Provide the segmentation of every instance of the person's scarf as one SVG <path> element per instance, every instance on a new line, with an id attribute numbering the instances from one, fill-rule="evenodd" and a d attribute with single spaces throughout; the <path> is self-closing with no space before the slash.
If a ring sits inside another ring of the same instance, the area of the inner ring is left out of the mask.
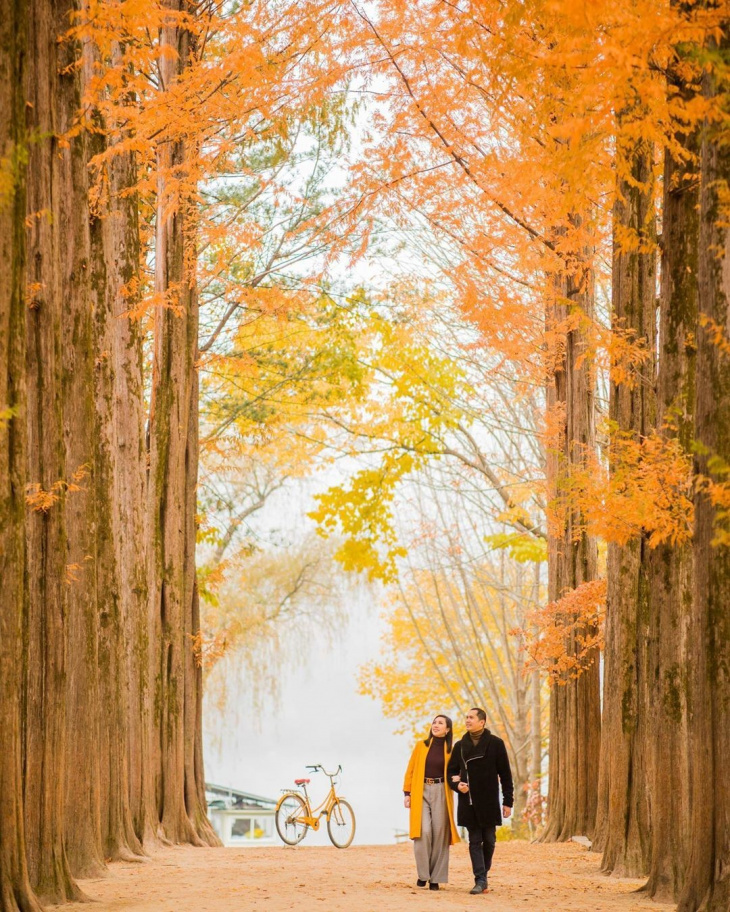
<path id="1" fill-rule="evenodd" d="M 476 737 L 470 732 L 468 733 L 469 737 L 462 738 L 461 745 L 461 753 L 463 761 L 485 756 L 489 744 L 491 732 L 485 727 Z"/>

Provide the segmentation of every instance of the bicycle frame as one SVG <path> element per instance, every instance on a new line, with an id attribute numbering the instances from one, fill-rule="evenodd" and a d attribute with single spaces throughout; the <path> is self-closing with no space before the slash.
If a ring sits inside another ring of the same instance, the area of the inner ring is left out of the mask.
<path id="1" fill-rule="evenodd" d="M 296 818 L 298 822 L 305 823 L 316 831 L 320 825 L 321 818 L 328 815 L 337 802 L 338 797 L 335 790 L 334 784 L 331 784 L 328 792 L 324 800 L 313 810 L 306 789 L 306 785 L 303 786 L 304 795 L 304 799 L 307 809 L 307 816 Z"/>
<path id="2" fill-rule="evenodd" d="M 322 767 L 318 767 L 330 778 L 330 787 L 328 792 L 323 801 L 313 810 L 310 799 L 307 792 L 306 783 L 302 784 L 303 797 L 307 811 L 307 815 L 294 818 L 296 822 L 304 824 L 317 831 L 320 825 L 321 818 L 329 815 L 332 809 L 337 803 L 342 796 L 338 796 L 336 792 L 334 780 L 337 773 L 331 774 L 327 774 Z M 292 790 L 291 794 L 300 794 Z"/>
<path id="3" fill-rule="evenodd" d="M 319 763 L 314 766 L 307 766 L 308 770 L 323 772 L 330 779 L 330 785 L 324 800 L 313 809 L 311 800 L 307 791 L 308 779 L 295 779 L 296 789 L 285 789 L 276 806 L 275 821 L 277 832 L 284 843 L 291 846 L 297 846 L 306 835 L 309 829 L 318 831 L 323 817 L 326 818 L 326 828 L 331 842 L 338 849 L 348 848 L 353 841 L 356 827 L 354 811 L 350 805 L 336 790 L 336 778 L 342 771 L 341 765 L 333 772 L 329 772 Z"/>

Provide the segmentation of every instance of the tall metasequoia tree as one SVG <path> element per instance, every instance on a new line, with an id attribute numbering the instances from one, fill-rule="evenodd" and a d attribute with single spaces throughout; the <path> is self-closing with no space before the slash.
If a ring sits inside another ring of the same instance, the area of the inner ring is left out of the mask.
<path id="1" fill-rule="evenodd" d="M 689 607 L 693 599 L 692 545 L 665 542 L 649 552 L 649 613 L 647 678 L 650 686 L 649 702 L 647 790 L 651 799 L 651 849 L 647 890 L 651 895 L 672 901 L 682 887 L 690 842 L 690 801 L 688 789 L 687 673 L 692 660 L 688 635 Z M 657 431 L 665 440 L 676 436 L 687 454 L 691 452 L 694 432 L 694 398 L 698 301 L 699 183 L 699 133 L 695 130 L 677 137 L 677 148 L 665 151 L 662 209 L 661 279 L 657 387 Z M 681 63 L 670 76 L 672 87 L 690 102 L 697 89 L 685 81 Z"/>
<path id="2" fill-rule="evenodd" d="M 112 379 L 111 423 L 113 430 L 111 453 L 113 473 L 112 529 L 119 577 L 123 584 L 119 592 L 119 610 L 123 625 L 126 701 L 118 710 L 126 713 L 126 742 L 129 812 L 137 841 L 148 841 L 156 832 L 157 813 L 151 762 L 152 748 L 152 704 L 148 572 L 147 457 L 145 435 L 143 348 L 144 331 L 140 321 L 130 319 L 126 314 L 133 303 L 124 292 L 139 268 L 138 207 L 136 197 L 122 192 L 135 184 L 134 165 L 131 155 L 117 155 L 111 165 L 110 188 L 113 203 L 101 227 L 106 254 L 107 304 L 111 312 L 111 341 Z M 128 847 L 137 850 L 133 837 L 127 836 Z"/>
<path id="3" fill-rule="evenodd" d="M 99 757 L 99 824 L 103 857 L 118 859 L 139 854 L 150 812 L 143 799 L 149 739 L 148 658 L 145 541 L 146 492 L 146 459 L 144 442 L 142 340 L 140 324 L 127 315 L 133 303 L 127 293 L 139 271 L 138 197 L 132 191 L 137 180 L 132 153 L 115 150 L 105 165 L 106 191 L 90 221 L 95 408 L 97 428 L 94 454 L 96 599 L 99 610 L 98 651 L 100 716 L 98 723 Z M 84 54 L 84 75 L 88 81 L 97 58 L 88 44 Z M 100 130 L 91 142 L 90 154 L 104 153 L 108 141 Z M 108 65 L 118 64 L 116 46 Z"/>
<path id="4" fill-rule="evenodd" d="M 96 496 L 95 537 L 96 598 L 99 606 L 98 652 L 100 701 L 104 709 L 99 718 L 100 784 L 100 827 L 104 858 L 124 858 L 140 852 L 142 842 L 156 837 L 157 819 L 151 763 L 152 725 L 152 694 L 150 684 L 150 627 L 148 591 L 149 543 L 147 537 L 147 457 L 145 432 L 144 323 L 133 313 L 139 308 L 140 234 L 135 153 L 119 146 L 126 136 L 125 127 L 111 118 L 106 123 L 100 107 L 91 107 L 89 114 L 96 127 L 88 141 L 88 153 L 94 166 L 92 176 L 97 194 L 90 218 L 91 295 L 94 323 L 93 345 L 96 424 L 93 483 Z M 105 58 L 92 40 L 84 42 L 81 73 L 87 88 L 98 68 L 121 71 L 125 66 L 121 44 L 113 40 Z"/>
<path id="5" fill-rule="evenodd" d="M 599 799 L 594 850 L 603 851 L 603 871 L 638 877 L 647 872 L 649 855 L 649 810 L 646 784 L 647 690 L 647 636 L 649 621 L 648 544 L 644 535 L 623 544 L 609 542 L 607 560 L 607 602 Z M 632 332 L 634 342 L 643 345 L 647 357 L 630 376 L 610 385 L 610 417 L 614 425 L 619 449 L 628 436 L 638 443 L 653 430 L 655 421 L 654 364 L 656 293 L 656 233 L 654 208 L 653 147 L 645 142 L 621 151 L 628 173 L 619 179 L 613 216 L 614 226 L 612 294 L 612 325 L 618 333 Z"/>
<path id="6" fill-rule="evenodd" d="M 0 181 L 0 259 L 4 265 L 0 277 L 0 744 L 0 912 L 41 912 L 31 888 L 27 870 L 21 760 L 21 709 L 25 539 L 24 528 L 26 471 L 25 378 L 26 336 L 25 277 L 25 162 L 27 142 L 23 93 L 27 50 L 29 3 L 24 0 L 2 0 L 0 7 Z"/>
<path id="7" fill-rule="evenodd" d="M 542 728 L 542 690 L 541 673 L 539 668 L 535 668 L 530 675 L 531 689 L 531 721 L 530 778 L 531 784 L 539 789 L 542 772 L 543 739 Z M 540 605 L 541 573 L 541 563 L 535 561 L 534 570 L 534 584 L 532 601 L 535 606 Z"/>
<path id="8" fill-rule="evenodd" d="M 579 514 L 573 506 L 559 508 L 563 497 L 562 486 L 569 477 L 572 468 L 581 466 L 595 445 L 594 394 L 594 369 L 587 355 L 588 346 L 583 319 L 569 319 L 583 313 L 588 321 L 593 317 L 594 303 L 593 272 L 588 266 L 575 275 L 570 274 L 555 280 L 554 300 L 550 302 L 547 315 L 548 337 L 552 338 L 547 389 L 547 410 L 558 429 L 548 446 L 547 477 L 550 496 L 556 500 L 560 525 L 552 524 L 548 539 L 548 598 L 555 602 L 565 591 L 597 578 L 597 550 L 595 540 L 586 533 Z M 579 677 L 552 683 L 550 699 L 550 733 L 548 823 L 543 839 L 547 841 L 568 839 L 574 835 L 592 835 L 595 824 L 598 769 L 601 734 L 598 651 Z M 575 631 L 566 640 L 567 655 L 575 654 Z"/>
<path id="9" fill-rule="evenodd" d="M 26 574 L 24 718 L 24 806 L 28 865 L 32 884 L 40 896 L 62 902 L 80 896 L 72 879 L 65 849 L 65 823 L 68 600 L 65 510 L 68 465 L 64 453 L 63 290 L 74 267 L 72 239 L 66 237 L 62 214 L 75 206 L 85 212 L 85 199 L 72 182 L 74 146 L 59 141 L 60 123 L 70 123 L 78 100 L 75 73 L 61 68 L 59 37 L 68 26 L 72 3 L 32 0 L 29 15 L 29 62 L 26 91 L 28 126 L 35 139 L 29 148 L 27 189 L 28 228 L 27 267 L 27 480 L 33 486 L 26 521 Z"/>
<path id="10" fill-rule="evenodd" d="M 141 841 L 162 834 L 170 840 L 216 841 L 206 819 L 202 774 L 200 669 L 194 663 L 191 635 L 197 628 L 197 595 L 194 582 L 195 490 L 197 467 L 197 301 L 182 308 L 189 319 L 160 323 L 161 348 L 180 366 L 178 372 L 157 371 L 156 401 L 182 401 L 186 423 L 169 408 L 154 428 L 165 447 L 165 465 L 152 477 L 168 477 L 165 553 L 172 555 L 171 585 L 179 604 L 179 624 L 165 617 L 165 646 L 174 644 L 176 659 L 162 668 L 169 708 L 153 733 L 150 655 L 161 643 L 150 634 L 148 506 L 144 429 L 143 330 L 126 316 L 140 261 L 134 164 L 129 152 L 111 156 L 94 211 L 90 212 L 89 157 L 104 150 L 103 133 L 72 129 L 93 64 L 87 44 L 80 66 L 74 64 L 81 48 L 64 37 L 76 8 L 74 1 L 31 0 L 30 6 L 7 2 L 2 15 L 2 161 L 1 240 L 8 264 L 0 286 L 0 353 L 2 357 L 0 427 L 0 561 L 2 596 L 0 659 L 3 693 L 0 721 L 3 749 L 0 765 L 0 897 L 2 912 L 38 912 L 34 893 L 53 902 L 82 898 L 73 876 L 100 872 L 106 859 L 141 852 Z M 189 288 L 184 231 L 174 214 L 162 233 L 166 292 Z M 154 791 L 152 743 L 158 744 L 164 772 L 158 797 Z"/>
<path id="11" fill-rule="evenodd" d="M 105 245 L 103 235 L 115 226 L 111 218 L 90 217 L 88 165 L 93 145 L 99 146 L 104 140 L 83 130 L 66 141 L 57 167 L 65 192 L 59 194 L 53 216 L 63 243 L 60 273 L 62 380 L 60 410 L 62 415 L 65 480 L 72 482 L 63 503 L 66 544 L 66 688 L 67 710 L 64 848 L 73 876 L 99 874 L 108 858 L 126 857 L 141 847 L 133 831 L 129 809 L 127 765 L 127 662 L 120 599 L 124 586 L 114 544 L 113 503 L 127 493 L 115 488 L 113 463 L 115 410 L 113 406 L 113 337 L 118 329 L 112 313 L 114 299 L 119 297 L 122 278 L 113 267 L 125 244 L 119 233 Z M 57 44 L 58 67 L 65 80 L 58 94 L 56 133 L 63 136 L 72 128 L 81 105 L 83 82 L 91 73 L 87 47 L 82 67 L 73 66 L 81 48 L 74 42 L 66 39 Z M 59 36 L 70 19 L 66 9 L 57 23 Z M 142 463 L 135 466 L 144 479 Z M 113 177 L 117 161 L 110 166 Z"/>
<path id="12" fill-rule="evenodd" d="M 95 333 L 92 282 L 96 269 L 92 259 L 89 216 L 89 136 L 84 130 L 71 138 L 60 164 L 64 191 L 54 214 L 64 246 L 60 285 L 63 383 L 61 405 L 64 435 L 65 479 L 74 482 L 65 499 L 67 624 L 66 637 L 67 663 L 67 716 L 64 844 L 72 874 L 79 877 L 97 876 L 103 871 L 105 858 L 101 839 L 100 748 L 99 739 L 100 713 L 99 637 L 110 597 L 106 591 L 98 602 L 96 582 L 108 558 L 97 536 L 99 512 L 102 502 L 98 485 L 95 448 L 99 430 L 95 411 Z M 81 102 L 81 73 L 72 66 L 78 54 L 77 43 L 67 40 L 58 43 L 58 67 L 69 74 L 59 101 L 57 132 L 63 136 L 73 127 Z"/>
<path id="13" fill-rule="evenodd" d="M 202 760 L 201 677 L 194 661 L 193 638 L 199 631 L 198 595 L 195 574 L 195 522 L 198 461 L 198 297 L 194 274 L 195 228 L 193 202 L 184 186 L 193 153 L 188 138 L 173 138 L 159 144 L 157 156 L 158 175 L 155 262 L 155 290 L 166 303 L 156 308 L 150 430 L 149 518 L 152 553 L 149 591 L 154 632 L 152 659 L 159 750 L 156 789 L 161 837 L 172 841 L 215 844 L 217 840 L 206 817 Z M 193 37 L 178 15 L 189 10 L 186 0 L 173 0 L 167 7 L 174 13 L 162 31 L 161 81 L 163 90 L 172 87 L 193 58 Z"/>
<path id="14" fill-rule="evenodd" d="M 679 912 L 718 912 L 730 908 L 730 753 L 730 537 L 728 530 L 728 486 L 730 482 L 730 346 L 730 239 L 728 197 L 730 182 L 730 146 L 728 142 L 727 94 L 730 88 L 726 69 L 730 60 L 730 20 L 724 19 L 719 40 L 709 39 L 707 48 L 715 66 L 704 70 L 701 83 L 704 97 L 716 105 L 722 120 L 704 124 L 701 143 L 699 256 L 698 263 L 698 323 L 695 396 L 695 467 L 700 480 L 695 493 L 695 525 L 692 549 L 694 583 L 688 633 L 693 652 L 688 667 L 689 796 L 692 840 L 689 862 L 679 904 Z"/>

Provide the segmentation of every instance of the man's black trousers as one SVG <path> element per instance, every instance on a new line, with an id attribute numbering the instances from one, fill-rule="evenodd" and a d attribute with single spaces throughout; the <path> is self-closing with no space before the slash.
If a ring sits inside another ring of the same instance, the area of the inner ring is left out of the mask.
<path id="1" fill-rule="evenodd" d="M 469 850 L 475 882 L 486 882 L 488 873 L 491 867 L 496 841 L 496 826 L 468 828 Z"/>

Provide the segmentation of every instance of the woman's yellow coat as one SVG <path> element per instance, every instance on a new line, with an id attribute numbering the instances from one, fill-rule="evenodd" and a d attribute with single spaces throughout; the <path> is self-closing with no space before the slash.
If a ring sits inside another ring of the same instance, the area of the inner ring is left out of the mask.
<path id="1" fill-rule="evenodd" d="M 405 776 L 403 788 L 404 792 L 410 792 L 411 799 L 409 836 L 412 839 L 421 837 L 422 812 L 426 758 L 429 750 L 422 739 L 416 745 L 412 753 Z M 460 841 L 455 824 L 453 805 L 453 791 L 449 788 L 446 778 L 446 768 L 450 755 L 444 743 L 444 781 L 443 785 L 446 795 L 446 804 L 449 816 L 450 830 L 450 846 Z"/>

